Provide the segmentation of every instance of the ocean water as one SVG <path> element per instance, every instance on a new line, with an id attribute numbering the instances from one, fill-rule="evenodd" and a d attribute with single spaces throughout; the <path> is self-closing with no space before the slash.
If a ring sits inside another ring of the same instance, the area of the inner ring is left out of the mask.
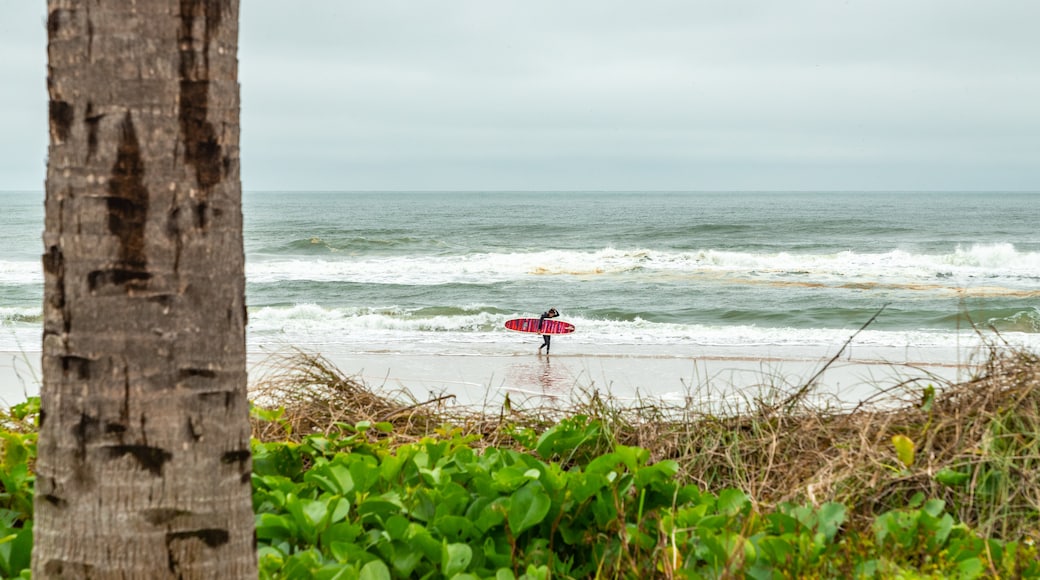
<path id="1" fill-rule="evenodd" d="M 553 340 L 553 354 L 635 353 L 648 356 L 697 356 L 703 353 L 738 353 L 748 349 L 831 353 L 880 310 L 876 320 L 855 338 L 854 345 L 925 353 L 967 348 L 986 337 L 1040 351 L 1040 193 L 818 192 L 814 193 L 506 192 L 246 192 L 244 199 L 249 351 L 257 354 L 292 347 L 352 354 L 532 355 L 541 340 L 505 330 L 504 321 L 555 307 L 578 331 Z M 39 351 L 41 330 L 43 193 L 9 192 L 0 197 L 0 351 Z"/>

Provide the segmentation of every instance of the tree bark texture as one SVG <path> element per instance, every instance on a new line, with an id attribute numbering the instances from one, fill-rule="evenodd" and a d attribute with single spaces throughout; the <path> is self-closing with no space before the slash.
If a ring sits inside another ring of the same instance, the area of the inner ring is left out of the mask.
<path id="1" fill-rule="evenodd" d="M 251 489 L 250 437 L 246 391 L 244 265 L 239 164 L 239 88 L 237 78 L 238 0 L 48 0 L 48 77 L 50 128 L 43 263 L 45 275 L 42 408 L 38 449 L 33 564 L 34 578 L 244 578 L 256 576 Z"/>

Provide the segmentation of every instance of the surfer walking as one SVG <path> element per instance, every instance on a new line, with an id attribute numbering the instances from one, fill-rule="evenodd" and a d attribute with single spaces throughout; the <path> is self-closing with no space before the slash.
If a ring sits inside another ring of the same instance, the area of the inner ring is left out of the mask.
<path id="1" fill-rule="evenodd" d="M 555 318 L 559 316 L 558 312 L 555 308 L 551 308 L 542 314 L 539 320 L 538 330 L 541 331 L 543 323 L 546 318 Z M 543 343 L 538 350 L 540 355 L 542 348 L 545 348 L 547 356 L 549 354 L 551 338 L 551 335 L 547 334 L 543 334 Z"/>

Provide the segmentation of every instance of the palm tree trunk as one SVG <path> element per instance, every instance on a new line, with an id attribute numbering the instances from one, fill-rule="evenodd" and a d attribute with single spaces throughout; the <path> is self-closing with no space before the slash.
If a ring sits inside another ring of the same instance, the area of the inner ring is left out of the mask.
<path id="1" fill-rule="evenodd" d="M 237 78 L 238 0 L 48 0 L 48 35 L 50 115 L 50 143 L 46 182 L 45 271 L 42 408 L 38 449 L 33 562 L 34 578 L 240 578 L 256 576 L 251 496 L 248 403 L 246 398 L 244 269 L 239 164 L 239 90 Z"/>

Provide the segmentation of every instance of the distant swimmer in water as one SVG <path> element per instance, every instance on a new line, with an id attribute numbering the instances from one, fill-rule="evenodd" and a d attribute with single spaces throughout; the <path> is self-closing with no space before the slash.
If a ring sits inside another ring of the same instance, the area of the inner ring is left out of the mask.
<path id="1" fill-rule="evenodd" d="M 543 323 L 546 318 L 554 318 L 559 316 L 558 312 L 555 308 L 551 308 L 542 314 L 539 320 L 538 330 L 540 331 Z M 551 338 L 550 334 L 543 334 L 543 343 L 538 350 L 540 355 L 542 347 L 546 349 L 546 354 L 549 354 Z"/>

